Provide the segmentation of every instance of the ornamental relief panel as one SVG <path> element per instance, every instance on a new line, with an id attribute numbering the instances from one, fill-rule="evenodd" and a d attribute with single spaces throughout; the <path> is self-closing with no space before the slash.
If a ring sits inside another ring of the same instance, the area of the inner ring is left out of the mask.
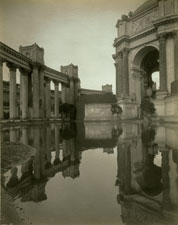
<path id="1" fill-rule="evenodd" d="M 157 9 L 148 14 L 138 19 L 139 20 L 132 21 L 131 27 L 132 29 L 132 35 L 137 34 L 137 33 L 147 29 L 153 26 L 152 24 L 152 20 L 153 22 L 157 17 L 158 19 L 158 11 Z"/>

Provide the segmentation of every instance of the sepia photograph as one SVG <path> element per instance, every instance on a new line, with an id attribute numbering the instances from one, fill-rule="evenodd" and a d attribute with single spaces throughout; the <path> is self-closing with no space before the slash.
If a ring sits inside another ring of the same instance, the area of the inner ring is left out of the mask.
<path id="1" fill-rule="evenodd" d="M 0 0 L 0 143 L 1 165 L 1 195 L 0 220 L 2 225 L 178 225 L 178 0 Z"/>

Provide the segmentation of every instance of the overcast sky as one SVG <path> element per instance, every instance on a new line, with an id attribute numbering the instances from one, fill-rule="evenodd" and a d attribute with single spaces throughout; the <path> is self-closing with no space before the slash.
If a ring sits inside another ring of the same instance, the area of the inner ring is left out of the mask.
<path id="1" fill-rule="evenodd" d="M 115 90 L 115 72 L 114 63 L 112 56 L 115 50 L 113 47 L 113 42 L 117 32 L 115 25 L 122 14 L 128 14 L 129 11 L 133 11 L 146 0 L 0 0 L 0 40 L 18 51 L 20 45 L 24 46 L 30 45 L 36 42 L 39 46 L 45 48 L 45 64 L 59 71 L 61 65 L 67 65 L 71 63 L 79 66 L 79 76 L 81 80 L 81 84 L 83 88 L 96 89 L 100 89 L 103 84 L 113 84 L 113 90 Z"/>

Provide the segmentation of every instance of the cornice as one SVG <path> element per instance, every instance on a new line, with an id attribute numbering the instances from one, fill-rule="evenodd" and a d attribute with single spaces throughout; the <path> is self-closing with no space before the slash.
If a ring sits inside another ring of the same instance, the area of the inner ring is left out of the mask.
<path id="1" fill-rule="evenodd" d="M 170 24 L 171 23 L 178 22 L 178 15 L 168 15 L 170 16 L 165 16 L 158 19 L 154 21 L 153 20 L 153 25 L 157 28 L 162 25 Z"/>
<path id="2" fill-rule="evenodd" d="M 1 42 L 0 43 L 0 54 L 2 50 L 3 51 L 21 60 L 27 63 L 31 63 L 32 61 L 32 60 L 25 56 L 13 49 Z"/>
<path id="3" fill-rule="evenodd" d="M 133 36 L 134 37 L 130 37 L 130 41 L 137 40 L 144 37 L 148 35 L 156 32 L 156 27 L 155 29 L 154 27 L 150 29 L 138 34 Z"/>
<path id="4" fill-rule="evenodd" d="M 123 44 L 121 43 L 126 42 L 130 43 L 129 42 L 137 40 L 144 37 L 148 35 L 156 32 L 158 30 L 154 27 L 141 33 L 133 36 L 128 37 L 130 36 L 124 36 L 118 39 L 115 39 L 115 41 L 113 45 L 114 47 L 118 47 L 116 46 Z"/>
<path id="5" fill-rule="evenodd" d="M 129 36 L 128 35 L 124 35 L 119 38 L 116 38 L 114 41 L 114 42 L 113 46 L 116 47 L 122 43 L 125 42 L 129 42 Z"/>

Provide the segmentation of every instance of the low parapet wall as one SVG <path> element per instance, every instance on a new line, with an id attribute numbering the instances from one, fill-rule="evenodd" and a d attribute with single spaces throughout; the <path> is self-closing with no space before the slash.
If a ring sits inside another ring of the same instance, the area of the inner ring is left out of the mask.
<path id="1" fill-rule="evenodd" d="M 154 104 L 156 109 L 156 116 L 160 117 L 166 122 L 177 122 L 178 124 L 178 94 L 176 95 L 172 95 L 167 97 L 163 99 L 154 100 Z"/>
<path id="2" fill-rule="evenodd" d="M 85 107 L 85 116 L 84 120 L 86 121 L 103 120 L 103 121 L 108 120 L 112 120 L 114 118 L 111 111 L 111 104 L 109 103 L 100 103 L 96 104 L 97 103 L 93 104 L 86 104 Z"/>

